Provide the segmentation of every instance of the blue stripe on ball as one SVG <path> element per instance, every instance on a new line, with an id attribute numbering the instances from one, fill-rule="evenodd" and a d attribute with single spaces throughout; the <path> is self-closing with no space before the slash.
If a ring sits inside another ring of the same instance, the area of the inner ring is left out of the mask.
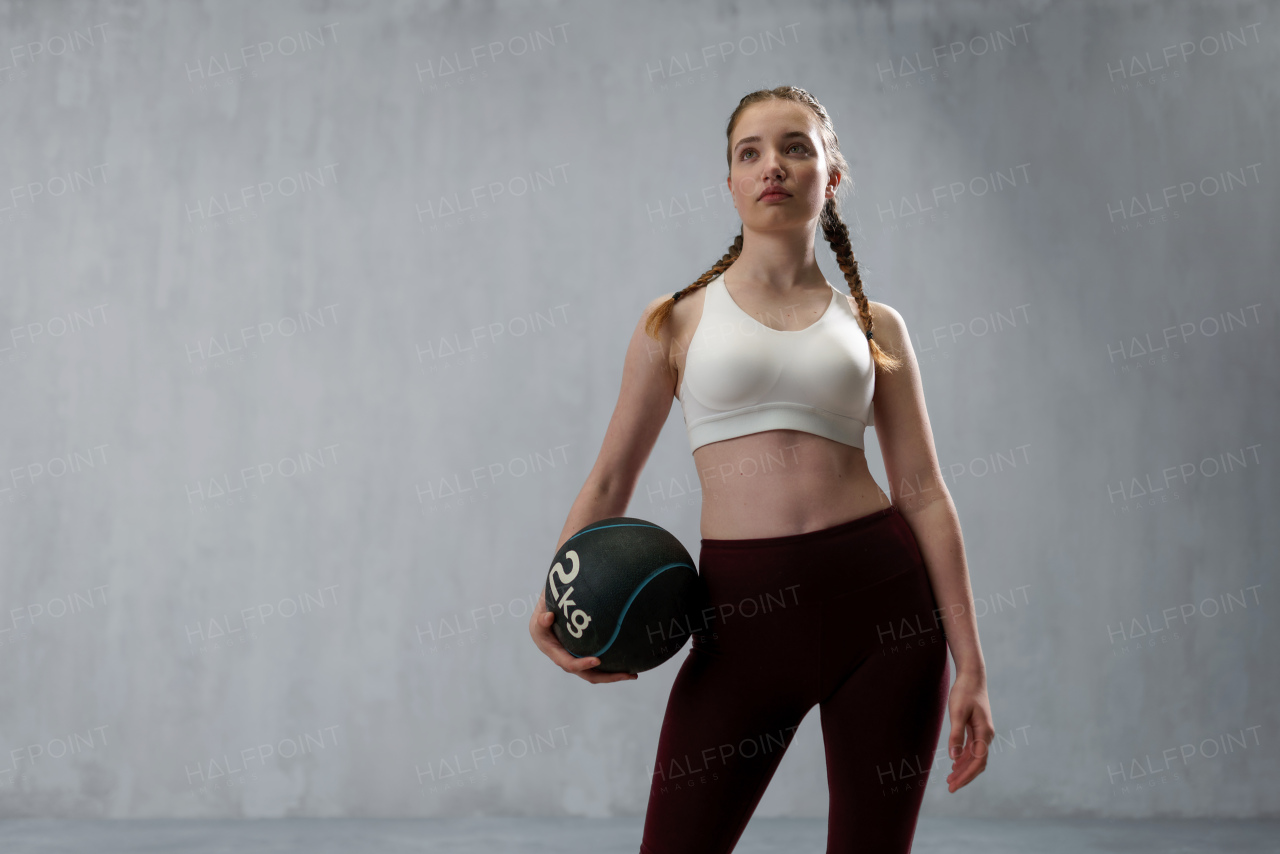
<path id="1" fill-rule="evenodd" d="M 625 620 L 626 615 L 630 606 L 641 590 L 652 580 L 663 572 L 673 568 L 685 567 L 696 571 L 696 568 L 685 563 L 672 563 L 659 568 L 650 573 L 632 592 L 622 608 L 618 618 L 612 635 L 602 648 L 594 654 L 588 655 L 577 655 L 569 652 L 576 657 L 599 657 L 605 653 L 616 639 Z M 657 526 L 638 526 L 642 527 L 659 527 Z"/>
<path id="2" fill-rule="evenodd" d="M 618 527 L 641 527 L 654 528 L 662 530 L 661 526 L 640 524 L 636 523 L 619 523 L 611 525 L 604 525 L 596 527 L 588 527 L 571 536 L 568 540 L 565 541 L 566 544 L 573 539 L 584 534 L 609 528 Z"/>

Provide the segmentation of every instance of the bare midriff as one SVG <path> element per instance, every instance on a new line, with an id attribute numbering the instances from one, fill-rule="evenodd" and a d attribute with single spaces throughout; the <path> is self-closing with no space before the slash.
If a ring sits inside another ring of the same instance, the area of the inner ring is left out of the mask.
<path id="1" fill-rule="evenodd" d="M 820 530 L 884 509 L 892 503 L 868 470 L 864 449 L 798 430 L 770 430 L 702 445 L 692 452 L 702 491 L 701 536 L 706 539 L 735 539 L 783 536 Z M 676 394 L 678 398 L 683 384 L 685 356 L 702 311 L 705 288 L 693 292 L 672 315 L 672 342 L 669 357 L 676 374 Z M 767 313 L 771 321 L 781 317 L 789 327 L 802 329 L 816 320 L 826 308 L 817 290 L 802 318 L 785 309 Z"/>
<path id="2" fill-rule="evenodd" d="M 782 536 L 820 530 L 884 509 L 891 502 L 868 470 L 864 450 L 803 431 L 770 430 L 700 446 L 692 453 L 702 491 L 701 536 L 706 539 L 734 539 Z"/>

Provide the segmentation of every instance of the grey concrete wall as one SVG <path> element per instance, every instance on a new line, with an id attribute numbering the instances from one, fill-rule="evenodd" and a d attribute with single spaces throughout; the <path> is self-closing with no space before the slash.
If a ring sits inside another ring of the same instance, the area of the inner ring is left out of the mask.
<path id="1" fill-rule="evenodd" d="M 936 774 L 924 810 L 955 815 L 1261 816 L 1277 814 L 1276 512 L 1278 19 L 1269 3 L 704 3 L 149 3 L 0 4 L 0 414 L 0 814 L 67 816 L 641 814 L 675 660 L 629 684 L 594 686 L 558 671 L 529 641 L 526 621 L 569 507 L 592 464 L 617 395 L 626 338 L 647 301 L 691 281 L 723 253 L 739 223 L 724 191 L 723 123 L 746 91 L 790 82 L 811 90 L 831 111 L 854 174 L 846 207 L 869 296 L 898 308 L 912 330 L 940 460 L 962 521 L 999 737 L 986 774 L 954 796 Z M 671 529 L 697 554 L 699 497 L 678 403 L 628 510 Z M 810 713 L 756 814 L 821 815 L 827 807 L 820 729 Z M 819 245 L 821 266 L 840 285 L 832 254 Z M 867 455 L 887 488 L 872 430 Z"/>

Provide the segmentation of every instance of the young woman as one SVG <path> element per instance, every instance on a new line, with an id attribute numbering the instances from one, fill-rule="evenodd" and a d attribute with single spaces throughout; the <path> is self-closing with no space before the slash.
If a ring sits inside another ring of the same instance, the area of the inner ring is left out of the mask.
<path id="1" fill-rule="evenodd" d="M 949 791 L 954 792 L 982 772 L 994 732 L 958 516 L 937 462 L 918 369 L 904 320 L 892 307 L 866 299 L 846 227 L 837 211 L 837 192 L 849 170 L 826 111 L 807 91 L 787 86 L 747 94 L 728 120 L 728 185 L 743 227 L 728 252 L 693 284 L 649 304 L 634 331 L 625 360 L 621 393 L 598 458 L 570 513 L 555 550 L 584 525 L 623 514 L 675 396 L 680 402 L 703 492 L 699 566 L 715 615 L 697 633 L 671 688 L 659 740 L 641 848 L 642 854 L 721 854 L 733 850 L 803 716 L 819 705 L 830 797 L 827 852 L 909 852 L 929 770 L 935 765 L 944 709 L 951 718 Z M 529 622 L 534 642 L 561 668 L 595 684 L 636 677 L 594 672 L 598 659 L 575 659 L 557 642 L 544 599 Z M 814 258 L 815 227 L 820 225 L 851 290 L 851 299 L 826 282 Z M 868 471 L 863 448 L 864 427 L 875 427 L 893 497 L 892 504 Z M 957 667 L 952 684 L 947 660 L 948 645 Z"/>

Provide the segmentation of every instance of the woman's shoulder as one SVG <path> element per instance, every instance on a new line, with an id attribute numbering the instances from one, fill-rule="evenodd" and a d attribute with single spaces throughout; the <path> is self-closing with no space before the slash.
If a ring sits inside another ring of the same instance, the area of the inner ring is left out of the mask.
<path id="1" fill-rule="evenodd" d="M 868 305 L 874 320 L 878 322 L 883 321 L 887 323 L 895 322 L 900 323 L 904 322 L 898 311 L 888 304 L 876 301 L 868 300 Z"/>
<path id="2" fill-rule="evenodd" d="M 692 321 L 694 309 L 692 304 L 699 301 L 692 298 L 697 291 L 687 293 L 670 305 L 670 310 L 664 322 L 659 325 L 652 318 L 662 310 L 663 306 L 669 304 L 676 291 L 670 291 L 652 297 L 641 312 L 638 327 L 647 330 L 646 334 L 660 342 L 666 347 L 683 335 Z"/>
<path id="3" fill-rule="evenodd" d="M 868 300 L 868 306 L 870 310 L 874 326 L 874 334 L 883 344 L 894 345 L 908 339 L 907 327 L 905 321 L 896 309 L 885 303 Z"/>
<path id="4" fill-rule="evenodd" d="M 671 305 L 670 319 L 675 325 L 679 325 L 694 315 L 700 315 L 698 308 L 701 304 L 706 287 L 700 287 L 686 292 L 683 296 Z M 655 297 L 649 302 L 642 313 L 645 318 L 657 310 L 664 304 L 670 301 L 675 294 L 683 290 L 683 286 L 677 290 L 666 292 Z"/>

